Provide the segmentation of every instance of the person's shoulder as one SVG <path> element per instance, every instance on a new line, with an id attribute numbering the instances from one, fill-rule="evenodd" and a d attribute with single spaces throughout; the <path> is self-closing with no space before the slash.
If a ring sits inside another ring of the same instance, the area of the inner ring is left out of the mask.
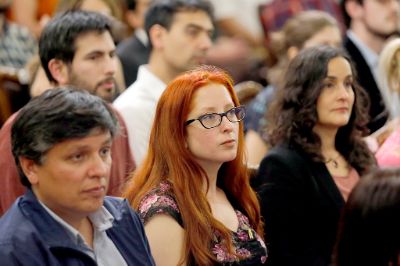
<path id="1" fill-rule="evenodd" d="M 19 112 L 18 110 L 17 112 L 10 116 L 5 122 L 0 129 L 0 136 L 4 135 L 2 134 L 10 135 L 11 129 L 14 123 Z M 2 139 L 1 137 L 0 140 Z"/>
<path id="2" fill-rule="evenodd" d="M 134 35 L 133 35 L 128 38 L 124 40 L 119 43 L 118 44 L 116 48 L 116 52 L 119 56 L 123 55 L 125 56 L 131 47 L 134 45 L 135 39 Z"/>
<path id="3" fill-rule="evenodd" d="M 49 247 L 46 238 L 40 230 L 42 229 L 47 230 L 47 224 L 41 224 L 40 228 L 38 228 L 38 221 L 32 221 L 38 216 L 26 214 L 26 210 L 21 210 L 21 198 L 19 198 L 5 214 L 0 219 L 0 265 L 40 265 L 53 264 L 48 256 Z"/>
<path id="4" fill-rule="evenodd" d="M 177 222 L 181 224 L 181 218 L 180 211 L 171 186 L 170 182 L 162 182 L 160 185 L 153 189 L 143 197 L 138 207 L 138 211 L 142 221 L 146 224 L 148 220 L 157 214 L 166 214 L 172 216 Z"/>
<path id="5" fill-rule="evenodd" d="M 23 246 L 29 242 L 33 239 L 36 231 L 32 223 L 28 217 L 24 216 L 18 204 L 21 198 L 18 198 L 10 208 L 0 219 L 0 246 L 4 248 L 7 246 L 9 247 L 13 246 L 17 246 L 20 244 Z"/>
<path id="6" fill-rule="evenodd" d="M 116 48 L 116 52 L 118 56 L 122 56 L 124 57 L 134 55 L 133 53 L 132 55 L 132 49 L 135 50 L 141 47 L 145 47 L 141 42 L 136 36 L 134 33 L 133 35 L 119 43 Z"/>
<path id="7" fill-rule="evenodd" d="M 126 199 L 119 197 L 110 196 L 106 196 L 104 199 L 104 203 L 103 204 L 106 209 L 110 212 L 110 214 L 114 216 L 114 218 L 117 218 L 126 213 L 136 216 L 136 212 L 132 209 L 130 205 Z"/>
<path id="8" fill-rule="evenodd" d="M 298 149 L 285 143 L 281 144 L 279 144 L 270 149 L 270 150 L 267 155 L 266 158 L 270 158 L 279 159 L 285 161 L 297 160 L 301 159 L 303 155 L 301 153 Z"/>

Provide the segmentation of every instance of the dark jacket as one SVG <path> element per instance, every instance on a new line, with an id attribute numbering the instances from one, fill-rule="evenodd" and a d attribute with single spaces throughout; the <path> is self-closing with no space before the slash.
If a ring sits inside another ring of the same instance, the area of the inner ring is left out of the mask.
<path id="1" fill-rule="evenodd" d="M 261 205 L 261 212 L 265 220 L 265 237 L 269 253 L 267 265 L 314 266 L 329 265 L 332 251 L 336 236 L 337 226 L 341 210 L 344 205 L 344 199 L 327 169 L 324 163 L 314 162 L 310 156 L 298 149 L 282 144 L 272 149 L 262 161 L 254 185 L 259 196 Z"/>
<path id="2" fill-rule="evenodd" d="M 122 64 L 124 76 L 126 87 L 128 87 L 136 81 L 138 69 L 140 65 L 148 63 L 150 53 L 151 49 L 149 45 L 145 45 L 135 34 L 133 36 L 121 42 L 117 47 L 116 52 Z"/>
<path id="3" fill-rule="evenodd" d="M 348 53 L 351 57 L 355 65 L 356 70 L 358 75 L 358 82 L 365 90 L 368 94 L 370 99 L 370 112 L 369 110 L 370 121 L 367 125 L 371 133 L 377 130 L 383 126 L 386 122 L 388 118 L 388 113 L 382 98 L 381 94 L 371 70 L 368 65 L 363 56 L 354 43 L 346 36 L 343 44 Z"/>
<path id="4" fill-rule="evenodd" d="M 95 261 L 81 250 L 77 246 L 62 226 L 49 215 L 38 201 L 32 191 L 28 190 L 26 194 L 18 199 L 9 210 L 0 220 L 0 264 L 9 266 L 14 265 L 35 265 L 39 266 L 47 265 L 52 266 L 61 265 L 66 266 L 71 265 L 94 266 L 98 264 Z M 143 226 L 138 216 L 130 207 L 126 200 L 112 197 L 106 197 L 104 201 L 105 208 L 111 213 L 114 218 L 113 227 L 107 230 L 106 233 L 114 243 L 128 265 L 155 265 L 151 255 L 149 246 L 144 231 Z"/>

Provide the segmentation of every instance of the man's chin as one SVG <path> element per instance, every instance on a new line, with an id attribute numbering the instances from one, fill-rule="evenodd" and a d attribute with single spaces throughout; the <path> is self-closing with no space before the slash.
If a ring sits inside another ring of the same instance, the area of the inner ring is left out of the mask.
<path id="1" fill-rule="evenodd" d="M 116 97 L 116 94 L 114 90 L 111 94 L 111 92 L 107 92 L 97 93 L 96 95 L 103 99 L 104 100 L 108 102 L 112 102 Z"/>
<path id="2" fill-rule="evenodd" d="M 100 86 L 96 88 L 95 95 L 99 96 L 99 97 L 108 102 L 111 102 L 116 98 L 118 90 L 116 86 L 110 87 Z"/>

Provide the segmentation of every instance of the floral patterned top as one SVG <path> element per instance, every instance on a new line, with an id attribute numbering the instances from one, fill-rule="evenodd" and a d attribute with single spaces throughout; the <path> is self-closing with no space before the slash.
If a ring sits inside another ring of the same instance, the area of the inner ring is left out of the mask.
<path id="1" fill-rule="evenodd" d="M 212 246 L 212 251 L 220 265 L 260 265 L 265 264 L 267 257 L 267 250 L 264 242 L 250 225 L 248 218 L 243 213 L 238 210 L 235 210 L 239 223 L 237 231 L 232 233 L 233 245 L 236 250 L 236 253 L 241 255 L 240 260 L 236 257 L 229 254 L 226 248 L 221 243 L 220 236 L 217 231 L 214 234 Z M 143 223 L 146 224 L 154 215 L 161 214 L 167 214 L 173 217 L 183 228 L 183 222 L 170 182 L 164 181 L 157 187 L 148 193 L 142 200 L 139 205 L 138 211 Z"/>

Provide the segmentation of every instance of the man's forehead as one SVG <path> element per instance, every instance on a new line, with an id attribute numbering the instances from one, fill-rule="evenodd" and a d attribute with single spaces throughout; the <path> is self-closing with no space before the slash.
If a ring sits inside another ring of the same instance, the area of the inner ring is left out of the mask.
<path id="1" fill-rule="evenodd" d="M 81 49 L 90 50 L 98 50 L 98 47 L 107 47 L 110 49 L 115 49 L 115 46 L 114 41 L 110 32 L 108 31 L 98 32 L 100 31 L 91 31 L 80 34 L 77 37 L 74 42 L 75 46 L 76 52 Z"/>
<path id="2" fill-rule="evenodd" d="M 185 24 L 183 25 L 191 24 L 196 25 L 207 30 L 213 30 L 214 28 L 212 21 L 212 20 L 209 14 L 202 10 L 184 10 L 177 12 L 173 17 L 171 23 L 171 28 L 176 25 L 181 24 L 179 25 Z"/>
<path id="3" fill-rule="evenodd" d="M 92 139 L 96 138 L 100 139 L 100 141 L 96 141 L 96 144 L 100 146 L 101 145 L 112 142 L 112 137 L 111 132 L 107 129 L 96 127 L 91 130 L 87 135 L 81 136 L 72 137 L 62 140 L 54 145 L 53 147 L 57 146 L 60 147 L 69 148 L 84 147 L 88 146 L 88 141 L 92 140 Z"/>

